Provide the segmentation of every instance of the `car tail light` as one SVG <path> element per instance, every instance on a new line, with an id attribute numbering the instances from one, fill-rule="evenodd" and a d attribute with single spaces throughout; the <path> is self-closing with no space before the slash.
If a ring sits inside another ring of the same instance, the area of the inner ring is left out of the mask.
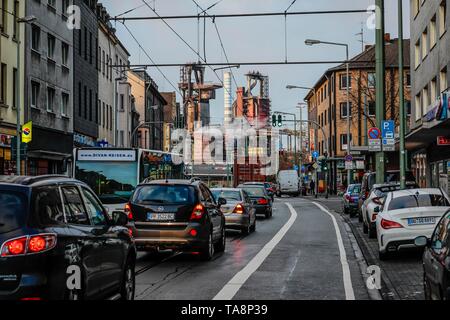
<path id="1" fill-rule="evenodd" d="M 238 214 L 243 214 L 244 212 L 244 208 L 241 204 L 237 204 L 235 208 L 234 209 L 233 213 Z"/>
<path id="2" fill-rule="evenodd" d="M 260 199 L 256 202 L 261 205 L 267 205 L 269 203 L 267 199 L 263 198 Z"/>
<path id="3" fill-rule="evenodd" d="M 27 298 L 22 298 L 19 300 L 24 301 L 40 301 L 43 299 L 39 297 L 25 297 Z"/>
<path id="4" fill-rule="evenodd" d="M 396 222 L 384 219 L 382 219 L 381 222 L 381 227 L 384 229 L 391 229 L 398 228 L 402 228 L 404 227 L 400 224 Z"/>
<path id="5" fill-rule="evenodd" d="M 124 210 L 125 214 L 127 214 L 129 220 L 133 220 L 133 214 L 131 209 L 131 205 L 132 204 L 128 203 L 125 206 Z"/>
<path id="6" fill-rule="evenodd" d="M 2 246 L 0 250 L 0 257 L 8 257 L 39 253 L 50 250 L 56 246 L 57 238 L 56 234 L 40 234 L 38 235 L 29 236 L 25 236 L 18 238 L 9 240 L 5 242 Z"/>
<path id="7" fill-rule="evenodd" d="M 202 218 L 205 211 L 205 209 L 203 205 L 201 204 L 199 204 L 194 207 L 194 208 L 191 215 L 190 220 L 200 220 Z"/>
<path id="8" fill-rule="evenodd" d="M 198 233 L 197 230 L 193 229 L 189 232 L 192 237 L 196 237 Z"/>

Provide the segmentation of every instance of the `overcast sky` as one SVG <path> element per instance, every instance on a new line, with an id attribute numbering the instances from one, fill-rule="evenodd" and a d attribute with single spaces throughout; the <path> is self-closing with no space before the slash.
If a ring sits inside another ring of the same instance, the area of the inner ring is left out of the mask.
<path id="1" fill-rule="evenodd" d="M 374 31 L 367 27 L 368 13 L 352 14 L 301 16 L 291 16 L 287 17 L 288 29 L 288 59 L 294 61 L 345 60 L 345 48 L 322 46 L 309 47 L 304 45 L 304 40 L 310 38 L 328 41 L 349 43 L 352 56 L 361 52 L 360 36 L 355 35 L 364 27 L 365 43 L 370 44 L 374 43 Z M 235 18 L 217 19 L 216 21 L 230 62 L 284 61 L 284 17 L 254 17 L 252 18 Z M 302 101 L 307 92 L 299 90 L 289 91 L 285 89 L 286 85 L 312 86 L 330 65 L 290 65 L 286 66 L 245 66 L 233 71 L 239 86 L 245 86 L 245 73 L 254 70 L 270 76 L 270 91 L 272 103 L 272 110 L 294 112 L 296 104 Z M 155 20 L 147 21 L 127 21 L 127 25 L 146 51 L 156 63 L 181 63 L 197 61 L 197 56 L 161 21 Z M 282 12 L 291 4 L 293 0 L 224 0 L 208 12 L 212 14 L 270 12 Z M 373 4 L 375 0 L 298 0 L 289 11 L 296 11 L 366 9 Z M 152 7 L 154 4 L 159 15 L 178 15 L 197 14 L 197 8 L 192 0 L 146 0 Z M 206 35 L 206 54 L 208 62 L 226 62 L 214 27 L 211 20 L 207 20 Z M 118 36 L 130 52 L 132 64 L 151 63 L 121 23 L 116 23 Z M 192 47 L 197 49 L 197 20 L 166 20 Z M 102 0 L 112 17 L 144 4 L 141 0 Z M 397 0 L 386 1 L 386 32 L 397 38 Z M 218 90 L 216 100 L 211 101 L 211 111 L 212 123 L 223 123 L 223 90 Z M 160 91 L 175 91 L 158 70 L 151 68 L 149 72 L 159 86 Z M 177 85 L 179 78 L 179 67 L 162 68 L 163 72 L 172 83 Z M 404 0 L 404 20 L 405 38 L 409 37 L 409 1 Z M 156 16 L 151 10 L 144 6 L 126 16 Z M 201 7 L 207 8 L 218 0 L 196 0 Z M 206 81 L 219 82 L 211 70 L 207 69 Z"/>

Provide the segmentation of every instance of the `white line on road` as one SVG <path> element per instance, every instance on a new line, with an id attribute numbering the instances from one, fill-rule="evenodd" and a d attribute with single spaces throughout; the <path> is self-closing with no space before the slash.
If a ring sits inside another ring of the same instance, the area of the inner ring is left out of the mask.
<path id="1" fill-rule="evenodd" d="M 350 271 L 345 249 L 339 227 L 335 218 L 330 212 L 319 203 L 313 202 L 316 206 L 331 217 L 336 233 L 337 240 L 340 253 L 340 259 L 342 267 L 343 273 L 343 278 L 346 300 L 355 300 L 354 290 L 353 289 Z"/>
<path id="2" fill-rule="evenodd" d="M 288 231 L 294 223 L 297 218 L 297 213 L 290 203 L 286 203 L 291 213 L 291 215 L 289 219 L 286 223 L 278 232 L 258 253 L 250 262 L 229 281 L 213 299 L 214 300 L 231 300 L 250 277 L 262 264 L 272 251 L 278 244 L 283 238 Z"/>

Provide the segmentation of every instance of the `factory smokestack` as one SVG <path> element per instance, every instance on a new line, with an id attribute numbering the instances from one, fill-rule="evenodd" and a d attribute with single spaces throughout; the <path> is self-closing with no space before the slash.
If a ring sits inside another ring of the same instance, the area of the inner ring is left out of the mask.
<path id="1" fill-rule="evenodd" d="M 225 72 L 224 75 L 224 81 L 223 79 L 224 85 L 224 125 L 226 126 L 232 123 L 233 119 L 232 102 L 233 104 L 232 91 L 231 72 Z"/>

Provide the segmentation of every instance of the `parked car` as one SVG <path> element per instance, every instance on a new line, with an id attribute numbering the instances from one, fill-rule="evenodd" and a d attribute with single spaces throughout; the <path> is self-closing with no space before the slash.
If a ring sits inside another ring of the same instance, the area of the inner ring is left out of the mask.
<path id="1" fill-rule="evenodd" d="M 246 185 L 242 184 L 237 187 L 244 190 L 248 195 L 252 201 L 254 206 L 256 215 L 264 215 L 266 219 L 272 218 L 272 202 L 270 197 L 267 193 L 266 189 L 264 187 L 256 185 Z"/>
<path id="2" fill-rule="evenodd" d="M 225 218 L 220 206 L 226 205 L 227 201 L 221 197 L 216 201 L 210 190 L 203 182 L 192 180 L 158 180 L 138 185 L 125 209 L 130 221 L 130 225 L 138 250 L 162 250 L 169 249 L 187 252 L 197 252 L 205 260 L 211 260 L 215 252 L 224 252 L 226 243 L 225 228 Z"/>
<path id="3" fill-rule="evenodd" d="M 358 202 L 358 209 L 361 214 L 361 208 L 364 202 L 369 196 L 371 190 L 372 190 L 373 186 L 376 182 L 376 172 L 369 172 L 364 174 L 361 183 L 361 190 Z M 400 170 L 394 170 L 392 171 L 386 171 L 385 174 L 384 183 L 400 183 Z M 412 171 L 406 171 L 406 182 L 409 183 L 416 184 L 416 180 Z"/>
<path id="4" fill-rule="evenodd" d="M 119 296 L 125 300 L 134 300 L 136 248 L 127 227 L 127 216 L 122 212 L 113 212 L 110 219 L 101 202 L 87 185 L 76 180 L 59 176 L 23 177 L 12 177 L 0 176 L 0 300 L 61 300 L 102 299 Z M 66 286 L 68 276 L 81 276 L 81 289 Z"/>
<path id="5" fill-rule="evenodd" d="M 347 187 L 347 189 L 342 198 L 343 209 L 345 214 L 351 213 L 350 214 L 350 216 L 355 216 L 353 215 L 357 212 L 358 206 L 358 201 L 361 185 L 359 184 L 352 184 Z"/>
<path id="6" fill-rule="evenodd" d="M 275 191 L 276 193 L 276 188 L 273 187 L 271 183 L 267 182 L 245 182 L 244 185 L 252 185 L 263 186 L 266 190 L 267 194 L 271 197 L 272 202 L 274 201 Z"/>
<path id="7" fill-rule="evenodd" d="M 415 238 L 419 236 L 424 236 L 431 238 L 434 228 L 442 216 L 450 207 L 450 198 L 440 189 L 411 189 L 391 192 L 386 196 L 383 206 L 375 208 L 374 212 L 378 213 L 376 223 L 377 238 L 379 247 L 379 255 L 381 260 L 386 259 L 390 253 L 415 247 Z"/>
<path id="8" fill-rule="evenodd" d="M 256 213 L 251 199 L 247 193 L 243 189 L 224 188 L 210 189 L 217 202 L 220 197 L 226 200 L 227 204 L 221 207 L 221 211 L 225 214 L 225 228 L 241 230 L 243 234 L 247 235 L 256 230 Z"/>
<path id="9" fill-rule="evenodd" d="M 369 238 L 376 238 L 376 219 L 378 213 L 374 212 L 376 207 L 383 205 L 385 197 L 388 193 L 393 191 L 400 190 L 400 184 L 393 183 L 395 184 L 375 184 L 372 189 L 368 198 L 364 202 L 361 208 L 361 216 L 363 224 L 363 232 L 367 234 Z M 415 183 L 409 183 L 405 186 L 409 189 L 419 188 Z"/>
<path id="10" fill-rule="evenodd" d="M 278 174 L 278 182 L 280 187 L 277 196 L 281 196 L 285 194 L 298 197 L 300 194 L 300 185 L 298 173 L 296 170 L 281 170 Z"/>
<path id="11" fill-rule="evenodd" d="M 449 240 L 450 228 L 450 210 L 448 210 L 438 223 L 430 240 L 426 235 L 415 238 L 415 243 L 417 247 L 424 248 L 423 261 L 424 286 L 425 300 L 446 300 L 450 299 L 450 265 L 448 262 L 450 259 L 450 244 Z"/>

